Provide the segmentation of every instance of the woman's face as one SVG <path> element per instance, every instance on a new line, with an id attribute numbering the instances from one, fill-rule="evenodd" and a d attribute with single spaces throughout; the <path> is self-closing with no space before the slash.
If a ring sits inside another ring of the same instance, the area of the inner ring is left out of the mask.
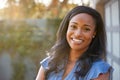
<path id="1" fill-rule="evenodd" d="M 81 14 L 78 14 L 73 17 L 72 18 L 69 23 L 66 36 L 68 43 L 71 48 L 71 50 L 84 51 L 86 51 L 88 48 L 90 44 L 96 33 L 95 30 L 95 22 L 92 16 L 88 14 L 84 13 L 79 13 Z"/>

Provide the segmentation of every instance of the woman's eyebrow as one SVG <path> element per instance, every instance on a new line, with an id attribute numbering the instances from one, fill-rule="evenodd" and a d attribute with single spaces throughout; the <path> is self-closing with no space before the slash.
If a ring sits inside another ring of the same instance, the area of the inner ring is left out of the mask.
<path id="1" fill-rule="evenodd" d="M 85 26 L 92 27 L 94 25 L 90 24 L 87 24 L 87 23 L 82 26 Z M 79 24 L 76 22 L 69 22 L 77 25 Z"/>
<path id="2" fill-rule="evenodd" d="M 87 23 L 86 23 L 82 26 L 86 26 L 90 27 L 94 26 L 94 25 Z M 79 24 L 76 22 L 69 22 L 77 25 Z"/>
<path id="3" fill-rule="evenodd" d="M 69 22 L 72 23 L 79 25 L 78 24 L 77 22 Z"/>
<path id="4" fill-rule="evenodd" d="M 84 26 L 93 26 L 90 24 L 84 24 Z"/>
<path id="5" fill-rule="evenodd" d="M 95 25 L 89 24 L 84 24 L 84 26 L 93 27 Z"/>

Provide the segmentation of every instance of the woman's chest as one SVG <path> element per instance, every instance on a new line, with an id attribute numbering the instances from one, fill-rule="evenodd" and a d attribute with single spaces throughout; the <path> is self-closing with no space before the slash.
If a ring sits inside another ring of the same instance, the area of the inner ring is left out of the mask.
<path id="1" fill-rule="evenodd" d="M 72 71 L 75 65 L 75 63 L 67 63 L 67 65 L 66 65 L 63 73 L 62 80 L 64 80 Z"/>
<path id="2" fill-rule="evenodd" d="M 48 80 L 76 80 L 75 77 L 76 65 L 74 64 L 75 65 L 70 64 L 68 65 L 66 65 L 65 69 L 62 70 L 57 73 L 54 72 L 50 73 Z"/>

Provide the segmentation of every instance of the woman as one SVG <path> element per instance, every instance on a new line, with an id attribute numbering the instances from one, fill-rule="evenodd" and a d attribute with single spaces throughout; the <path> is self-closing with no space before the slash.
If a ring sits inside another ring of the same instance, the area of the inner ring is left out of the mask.
<path id="1" fill-rule="evenodd" d="M 57 40 L 55 44 L 51 49 L 49 53 L 50 54 L 49 57 L 48 57 L 41 62 L 41 66 L 37 76 L 36 80 L 110 80 L 111 74 L 112 69 L 110 65 L 106 63 L 103 59 L 105 58 L 106 48 L 106 37 L 105 28 L 101 17 L 99 13 L 95 10 L 89 7 L 83 6 L 78 6 L 74 8 L 64 17 L 63 21 L 62 21 L 57 34 Z"/>

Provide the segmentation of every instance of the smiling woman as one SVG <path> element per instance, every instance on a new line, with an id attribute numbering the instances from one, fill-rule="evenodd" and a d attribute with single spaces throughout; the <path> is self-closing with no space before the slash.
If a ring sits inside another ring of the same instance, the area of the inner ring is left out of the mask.
<path id="1" fill-rule="evenodd" d="M 105 27 L 101 16 L 99 12 L 98 12 L 94 9 L 90 7 L 84 6 L 77 6 L 71 10 L 63 19 L 60 25 L 57 33 L 56 40 L 57 40 L 51 49 L 50 49 L 48 57 L 43 60 L 40 62 L 41 66 L 38 73 L 36 80 L 111 80 L 112 68 L 104 59 L 104 58 L 106 54 L 106 36 Z"/>

